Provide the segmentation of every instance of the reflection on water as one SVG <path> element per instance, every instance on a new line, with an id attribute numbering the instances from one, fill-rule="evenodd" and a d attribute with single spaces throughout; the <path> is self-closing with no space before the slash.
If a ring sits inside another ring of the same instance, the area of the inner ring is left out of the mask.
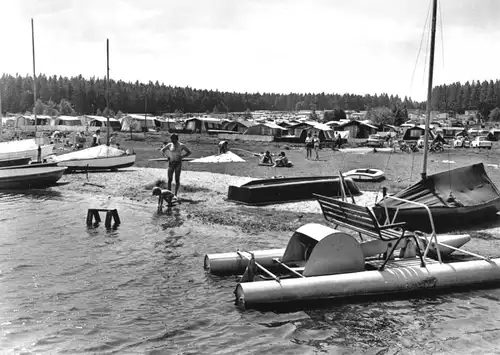
<path id="1" fill-rule="evenodd" d="M 416 294 L 345 301 L 326 301 L 260 310 L 241 311 L 235 307 L 233 292 L 238 277 L 221 278 L 203 273 L 203 256 L 207 253 L 245 249 L 251 250 L 284 247 L 290 235 L 265 234 L 248 236 L 228 227 L 201 225 L 183 211 L 182 204 L 162 213 L 156 213 L 156 206 L 89 195 L 58 193 L 40 190 L 21 194 L 14 192 L 0 194 L 0 309 L 0 348 L 3 353 L 85 353 L 108 354 L 137 353 L 217 353 L 221 354 L 248 353 L 291 354 L 364 352 L 373 354 L 416 353 L 449 353 L 496 352 L 500 326 L 500 289 L 465 290 L 446 294 Z M 102 224 L 87 227 L 86 218 L 88 208 L 117 208 L 122 222 L 117 228 L 108 230 Z M 481 232 L 470 244 L 473 251 L 485 253 L 499 250 L 498 232 L 495 228 Z"/>

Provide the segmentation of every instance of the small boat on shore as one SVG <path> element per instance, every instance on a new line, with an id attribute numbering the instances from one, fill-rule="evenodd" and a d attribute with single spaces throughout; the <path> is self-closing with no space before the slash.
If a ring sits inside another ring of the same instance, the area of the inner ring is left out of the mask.
<path id="1" fill-rule="evenodd" d="M 384 173 L 382 170 L 376 169 L 354 169 L 342 174 L 344 177 L 348 177 L 353 179 L 355 181 L 371 181 L 375 182 L 383 180 L 385 178 Z"/>
<path id="2" fill-rule="evenodd" d="M 60 155 L 55 155 L 47 157 L 47 162 L 55 162 L 58 166 L 67 167 L 69 172 L 78 171 L 92 171 L 115 170 L 132 166 L 135 164 L 136 156 L 135 154 L 130 154 L 120 149 L 109 147 L 106 145 L 102 145 L 93 147 L 72 152 Z"/>
<path id="3" fill-rule="evenodd" d="M 39 147 L 36 143 L 35 139 L 25 139 L 23 140 L 16 140 L 4 142 L 0 142 L 0 160 L 4 160 L 22 158 L 29 158 L 33 160 L 38 160 L 38 149 Z M 54 144 L 50 144 L 48 145 L 40 145 L 40 154 L 42 160 L 47 156 L 53 153 Z"/>
<path id="4" fill-rule="evenodd" d="M 261 179 L 252 181 L 240 186 L 229 186 L 228 193 L 228 201 L 249 205 L 264 205 L 305 200 L 314 199 L 313 193 L 323 194 L 327 196 L 336 197 L 342 196 L 342 191 L 341 182 L 338 176 L 318 176 L 314 177 L 302 177 Z M 353 197 L 362 194 L 352 179 L 345 178 L 346 189 Z"/>
<path id="5" fill-rule="evenodd" d="M 0 169 L 0 189 L 15 189 L 38 188 L 43 188 L 55 185 L 60 180 L 66 169 L 65 167 L 49 166 L 40 166 L 36 164 L 30 164 L 17 167 L 11 167 Z"/>
<path id="6" fill-rule="evenodd" d="M 379 220 L 384 220 L 388 216 L 390 220 L 398 222 L 406 222 L 408 229 L 429 232 L 431 228 L 427 211 L 419 206 L 423 204 L 429 207 L 434 218 L 434 224 L 436 232 L 441 233 L 451 231 L 461 227 L 466 227 L 499 217 L 496 212 L 500 211 L 500 192 L 488 176 L 482 163 L 479 163 L 446 171 L 428 176 L 417 183 L 395 194 L 384 197 L 373 209 Z"/>
<path id="7" fill-rule="evenodd" d="M 3 167 L 18 166 L 22 165 L 26 165 L 30 163 L 31 159 L 30 157 L 22 157 L 18 158 L 14 158 L 2 159 L 0 161 L 0 168 Z"/>

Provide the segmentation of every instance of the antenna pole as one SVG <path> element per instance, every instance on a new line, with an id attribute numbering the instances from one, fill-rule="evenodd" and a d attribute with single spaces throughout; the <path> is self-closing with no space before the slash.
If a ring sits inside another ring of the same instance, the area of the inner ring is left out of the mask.
<path id="1" fill-rule="evenodd" d="M 107 135 L 107 146 L 111 145 L 110 144 L 109 129 L 110 131 L 109 114 L 109 40 L 108 38 L 106 42 L 107 58 L 107 69 L 106 90 L 106 97 L 107 115 L 106 113 L 107 121 L 107 125 L 106 129 Z"/>
<path id="2" fill-rule="evenodd" d="M 425 124 L 424 143 L 424 147 L 423 166 L 421 176 L 424 181 L 427 177 L 427 164 L 429 135 L 431 110 L 432 89 L 433 73 L 434 61 L 435 39 L 436 27 L 437 5 L 437 0 L 433 0 L 432 24 L 431 31 L 430 55 L 429 70 L 428 89 L 427 96 L 426 117 Z"/>

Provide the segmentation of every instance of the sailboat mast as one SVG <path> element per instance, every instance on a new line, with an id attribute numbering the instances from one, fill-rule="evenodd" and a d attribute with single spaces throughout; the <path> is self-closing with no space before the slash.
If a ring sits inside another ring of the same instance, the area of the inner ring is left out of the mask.
<path id="1" fill-rule="evenodd" d="M 37 123 L 36 102 L 36 81 L 35 60 L 35 52 L 34 31 L 34 27 L 33 18 L 31 19 L 32 35 L 32 50 L 33 70 L 33 94 L 34 102 L 33 111 L 35 123 L 35 133 L 37 130 Z"/>
<path id="2" fill-rule="evenodd" d="M 425 124 L 424 143 L 424 147 L 423 166 L 421 176 L 423 180 L 427 178 L 427 164 L 429 135 L 431 112 L 431 107 L 432 89 L 434 61 L 435 39 L 436 28 L 437 6 L 437 0 L 433 0 L 432 20 L 431 31 L 430 53 L 429 66 L 428 88 L 427 95 L 426 117 Z"/>
<path id="3" fill-rule="evenodd" d="M 107 121 L 107 125 L 106 129 L 107 135 L 107 146 L 111 145 L 110 144 L 110 139 L 109 132 L 110 128 L 109 115 L 109 40 L 108 38 L 106 43 L 107 51 L 107 69 L 106 90 L 106 97 L 107 115 L 106 113 Z"/>

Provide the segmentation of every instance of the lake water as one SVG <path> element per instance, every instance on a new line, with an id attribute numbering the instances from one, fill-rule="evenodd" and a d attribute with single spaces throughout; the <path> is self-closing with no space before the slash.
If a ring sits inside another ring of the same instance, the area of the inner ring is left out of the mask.
<path id="1" fill-rule="evenodd" d="M 26 194 L 0 194 L 0 346 L 2 354 L 268 354 L 364 353 L 371 354 L 420 353 L 494 353 L 500 351 L 500 289 L 474 290 L 446 294 L 360 300 L 352 304 L 334 301 L 306 308 L 274 311 L 238 310 L 234 304 L 233 291 L 236 284 L 236 277 L 222 279 L 205 274 L 203 267 L 204 253 L 230 251 L 237 248 L 256 249 L 284 247 L 289 236 L 272 234 L 248 236 L 226 227 L 201 225 L 180 209 L 174 209 L 171 215 L 154 213 L 155 206 L 87 195 L 46 191 Z M 97 207 L 118 208 L 122 223 L 117 229 L 107 231 L 104 226 L 86 227 L 87 208 Z M 494 253 L 500 245 L 495 236 L 486 235 L 470 243 L 474 251 Z"/>

